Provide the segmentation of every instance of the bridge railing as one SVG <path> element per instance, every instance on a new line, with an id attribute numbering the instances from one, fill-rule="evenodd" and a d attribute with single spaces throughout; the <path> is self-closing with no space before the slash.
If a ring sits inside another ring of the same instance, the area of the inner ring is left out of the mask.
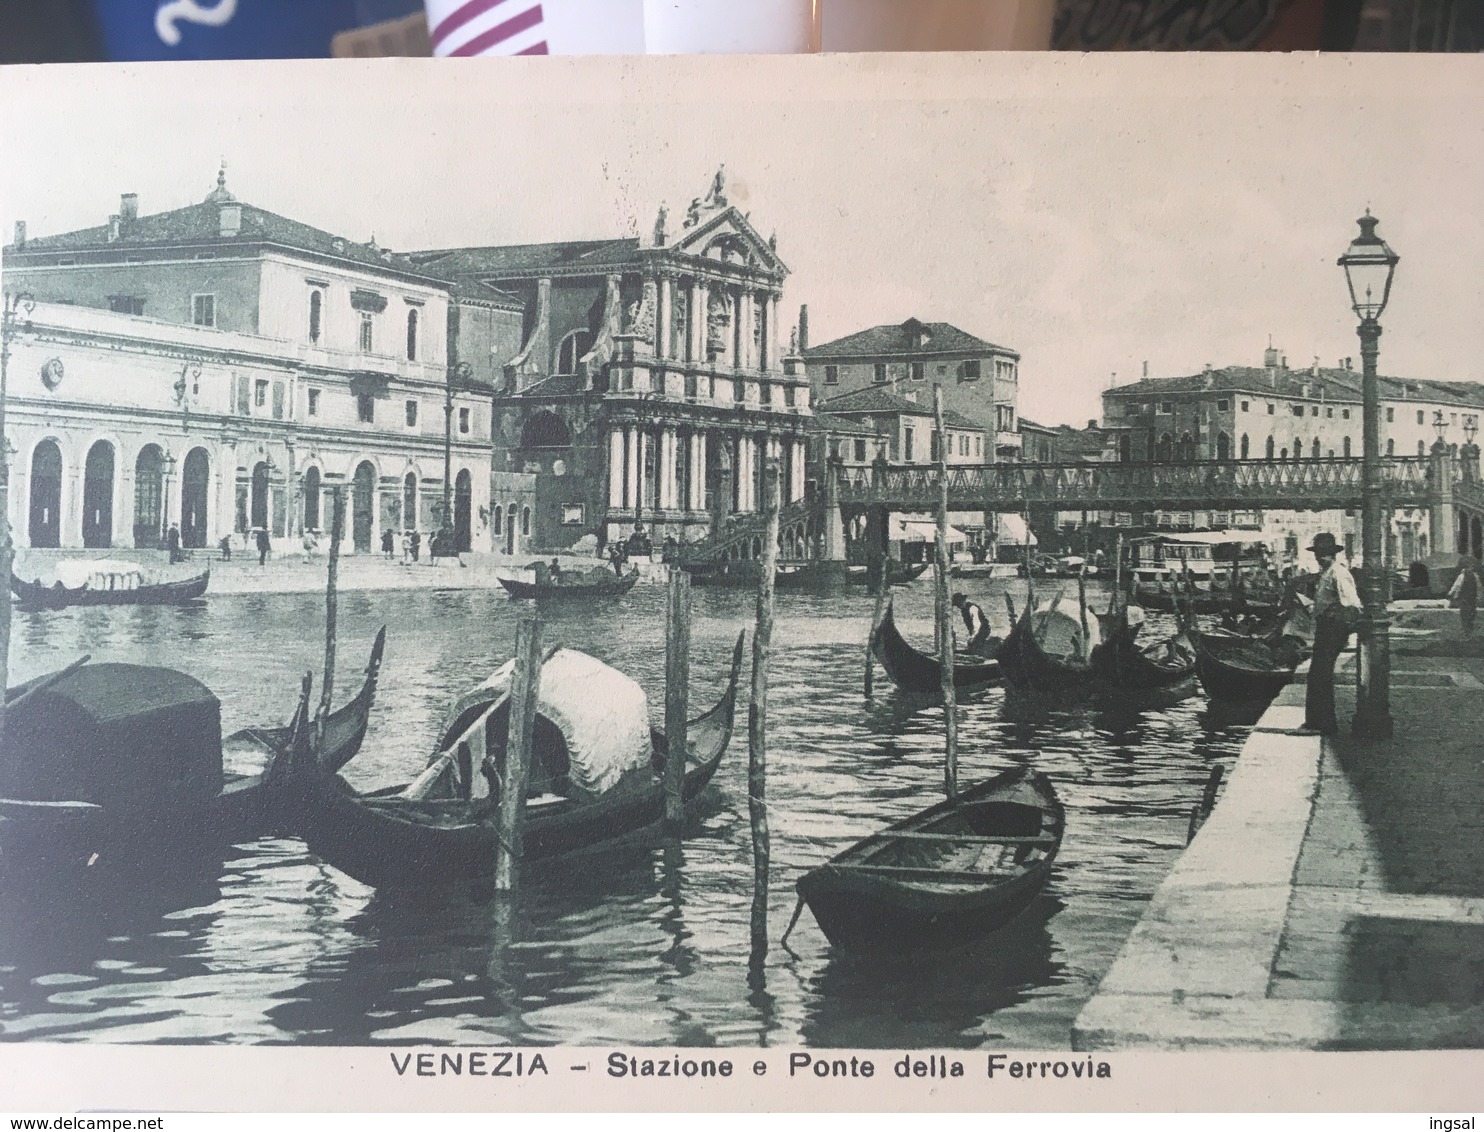
<path id="1" fill-rule="evenodd" d="M 1174 463 L 1115 463 L 952 465 L 948 468 L 950 498 L 954 503 L 1003 509 L 1023 506 L 1056 505 L 1069 510 L 1083 507 L 1178 504 L 1219 507 L 1354 506 L 1360 501 L 1363 463 L 1357 458 L 1323 458 L 1291 462 L 1259 460 Z M 938 494 L 938 472 L 932 465 L 880 465 L 841 468 L 841 498 L 843 503 L 868 504 L 932 505 Z M 1415 457 L 1387 457 L 1382 460 L 1382 476 L 1387 495 L 1398 503 L 1421 501 L 1429 492 L 1428 459 Z"/>

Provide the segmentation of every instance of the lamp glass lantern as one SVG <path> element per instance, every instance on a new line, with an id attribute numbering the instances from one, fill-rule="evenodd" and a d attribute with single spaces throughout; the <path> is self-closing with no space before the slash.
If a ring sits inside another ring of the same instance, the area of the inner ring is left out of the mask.
<path id="1" fill-rule="evenodd" d="M 1433 426 L 1439 443 L 1444 442 L 1447 428 L 1448 427 L 1442 410 L 1439 409 L 1434 411 Z"/>
<path id="2" fill-rule="evenodd" d="M 1344 268 L 1354 311 L 1364 321 L 1376 322 L 1385 309 L 1399 258 L 1375 231 L 1379 221 L 1368 212 L 1357 221 L 1360 231 L 1337 262 Z"/>
<path id="3" fill-rule="evenodd" d="M 1467 442 L 1472 444 L 1478 432 L 1479 428 L 1478 418 L 1477 414 L 1469 414 L 1464 417 L 1463 428 Z"/>

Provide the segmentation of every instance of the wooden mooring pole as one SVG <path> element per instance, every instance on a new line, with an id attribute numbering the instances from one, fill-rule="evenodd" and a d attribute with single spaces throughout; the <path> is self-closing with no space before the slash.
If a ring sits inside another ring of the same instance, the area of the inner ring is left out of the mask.
<path id="1" fill-rule="evenodd" d="M 497 893 L 511 894 L 517 890 L 519 864 L 522 853 L 522 831 L 535 718 L 539 694 L 543 659 L 541 651 L 541 621 L 534 605 L 522 601 L 518 613 L 514 670 L 512 675 L 504 773 L 498 809 L 498 832 L 495 888 Z"/>
<path id="2" fill-rule="evenodd" d="M 666 615 L 666 724 L 667 756 L 664 770 L 666 823 L 672 831 L 678 831 L 684 819 L 684 782 L 688 757 L 688 676 L 691 628 L 691 590 L 689 573 L 672 564 L 668 583 Z"/>
<path id="3" fill-rule="evenodd" d="M 936 604 L 938 615 L 940 678 L 946 726 L 945 769 L 945 792 L 948 799 L 953 800 L 958 793 L 957 778 L 958 737 L 954 678 L 954 639 L 952 629 L 953 608 L 949 594 L 948 512 L 949 492 L 947 455 L 949 437 L 945 428 L 942 387 L 934 385 L 934 413 L 937 432 L 939 493 L 935 547 Z"/>
<path id="4" fill-rule="evenodd" d="M 331 537 L 328 552 L 325 637 L 325 653 L 320 704 L 315 731 L 315 759 L 321 758 L 323 753 L 325 723 L 334 708 L 332 702 L 336 656 L 337 618 L 337 592 L 339 547 L 343 533 L 345 504 L 343 488 L 338 486 L 332 489 L 332 510 Z"/>
<path id="5" fill-rule="evenodd" d="M 876 575 L 874 581 L 876 598 L 874 611 L 866 644 L 863 691 L 864 696 L 868 699 L 873 696 L 874 664 L 874 643 L 884 615 L 888 588 L 888 563 L 884 555 L 875 561 Z"/>
<path id="6" fill-rule="evenodd" d="M 780 521 L 780 480 L 778 460 L 768 459 L 764 474 L 764 501 L 766 525 L 756 607 L 756 624 L 753 642 L 753 664 L 748 716 L 749 765 L 748 774 L 749 809 L 754 859 L 754 891 L 751 912 L 751 966 L 760 968 L 768 948 L 767 926 L 770 842 L 766 803 L 768 665 L 770 656 L 774 606 L 774 588 Z"/>

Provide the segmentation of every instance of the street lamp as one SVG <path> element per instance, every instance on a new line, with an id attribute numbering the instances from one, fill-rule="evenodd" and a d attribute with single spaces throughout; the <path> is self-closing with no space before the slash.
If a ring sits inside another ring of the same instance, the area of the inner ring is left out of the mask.
<path id="1" fill-rule="evenodd" d="M 1381 327 L 1378 320 L 1386 307 L 1399 258 L 1375 231 L 1379 221 L 1368 212 L 1358 220 L 1360 231 L 1337 262 L 1344 269 L 1353 309 L 1360 321 L 1358 326 L 1363 366 L 1363 460 L 1362 473 L 1363 618 L 1359 635 L 1359 685 L 1352 733 L 1365 738 L 1386 738 L 1392 734 L 1393 724 L 1389 709 L 1389 621 L 1387 615 L 1387 585 L 1382 560 L 1383 518 L 1380 454 L 1380 417 L 1377 363 Z"/>
<path id="2" fill-rule="evenodd" d="M 1445 445 L 1445 437 L 1447 426 L 1443 411 L 1439 409 L 1434 412 L 1433 426 L 1437 437 L 1436 445 Z"/>

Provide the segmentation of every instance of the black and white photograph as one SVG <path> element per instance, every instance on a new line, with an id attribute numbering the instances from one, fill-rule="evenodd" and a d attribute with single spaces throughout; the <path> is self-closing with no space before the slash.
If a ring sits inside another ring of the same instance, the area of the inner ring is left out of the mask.
<path id="1" fill-rule="evenodd" d="M 944 1050 L 1055 1051 L 1083 1066 L 1123 1051 L 1477 1050 L 1484 1046 L 1484 632 L 1476 624 L 1484 543 L 1479 427 L 1484 408 L 1484 73 L 1472 60 L 985 55 L 64 65 L 1 72 L 0 676 L 0 1042 L 204 1046 Z"/>

